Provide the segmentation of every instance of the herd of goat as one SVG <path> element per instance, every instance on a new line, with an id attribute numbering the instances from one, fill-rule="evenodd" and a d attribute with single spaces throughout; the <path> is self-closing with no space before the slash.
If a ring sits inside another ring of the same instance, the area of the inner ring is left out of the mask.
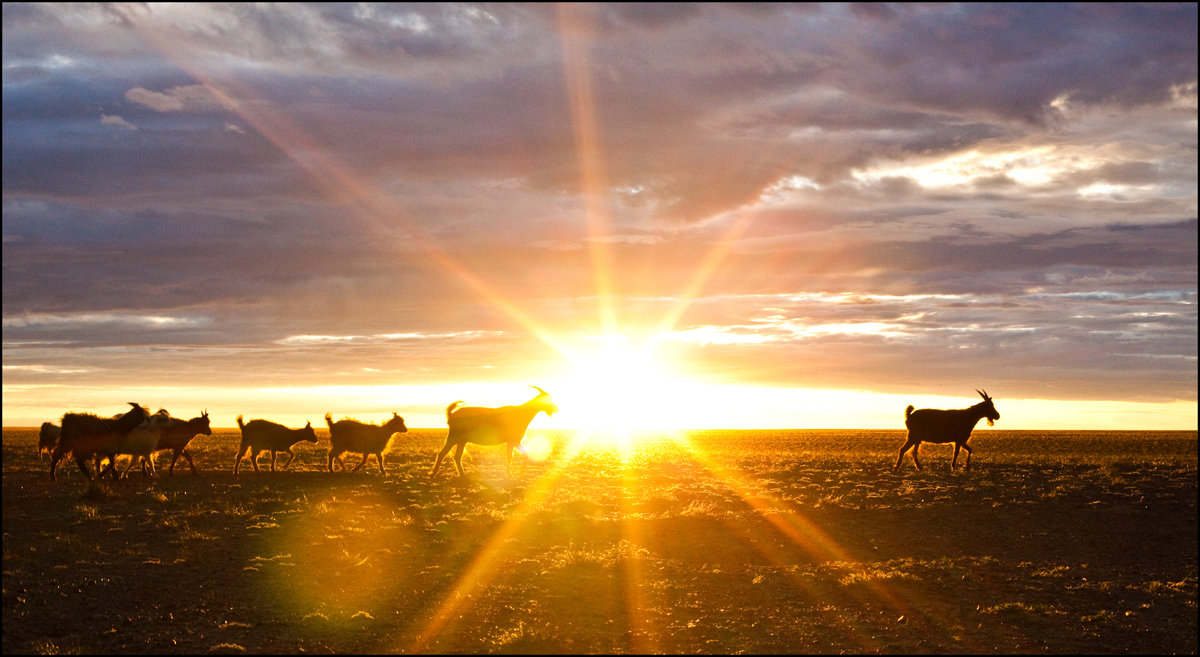
<path id="1" fill-rule="evenodd" d="M 140 461 L 144 474 L 156 475 L 153 459 L 154 452 L 172 450 L 169 471 L 171 475 L 180 456 L 186 457 L 193 474 L 198 473 L 187 445 L 199 434 L 212 435 L 208 413 L 186 421 L 174 418 L 164 409 L 152 414 L 144 407 L 130 401 L 131 411 L 105 419 L 89 413 L 66 413 L 60 427 L 48 422 L 42 425 L 39 440 L 39 455 L 51 454 L 50 478 L 55 481 L 58 464 L 70 453 L 87 479 L 93 479 L 86 462 L 93 459 L 98 477 L 110 472 L 117 479 Z M 464 474 L 461 459 L 467 443 L 489 446 L 502 444 L 507 446 L 506 473 L 510 473 L 513 449 L 520 445 L 533 418 L 542 411 L 551 416 L 559 410 L 547 392 L 533 385 L 539 394 L 523 404 L 493 408 L 463 406 L 459 400 L 445 408 L 449 430 L 444 444 L 437 455 L 430 475 L 436 475 L 444 459 L 453 448 L 455 465 L 459 476 Z M 899 470 L 905 453 L 910 449 L 915 466 L 922 469 L 917 453 L 921 442 L 956 444 L 951 470 L 956 466 L 960 448 L 968 451 L 964 469 L 969 469 L 972 450 L 968 443 L 975 425 L 983 418 L 992 426 L 1000 416 L 987 392 L 977 390 L 984 401 L 965 409 L 948 410 L 907 407 L 904 420 L 909 433 L 892 469 Z M 334 422 L 329 412 L 324 418 L 329 428 L 331 445 L 326 458 L 327 471 L 334 472 L 334 462 L 345 472 L 344 454 L 359 453 L 362 459 L 352 471 L 358 472 L 374 454 L 382 475 L 386 475 L 383 455 L 394 434 L 408 432 L 402 417 L 397 414 L 381 425 L 367 424 L 350 418 Z M 242 436 L 233 471 L 237 475 L 243 458 L 248 455 L 255 472 L 259 472 L 258 454 L 270 451 L 272 473 L 279 453 L 285 452 L 290 456 L 282 469 L 287 469 L 296 456 L 293 447 L 300 442 L 319 442 L 310 421 L 303 429 L 292 429 L 261 418 L 245 423 L 241 414 L 236 418 Z M 118 471 L 116 464 L 120 454 L 132 457 L 124 471 Z M 107 459 L 108 465 L 101 471 L 100 464 Z"/>
<path id="2" fill-rule="evenodd" d="M 131 411 L 105 419 L 89 413 L 66 413 L 59 427 L 49 422 L 42 424 L 39 439 L 39 455 L 50 453 L 50 478 L 55 481 L 58 464 L 69 454 L 89 480 L 94 477 L 87 464 L 91 460 L 98 476 L 111 473 L 114 479 L 124 475 L 140 460 L 144 474 L 156 475 L 153 453 L 170 449 L 173 453 L 168 473 L 172 474 L 180 456 L 185 457 L 194 475 L 197 471 L 188 445 L 195 436 L 212 434 L 208 412 L 189 420 L 174 418 L 164 408 L 152 414 L 143 406 L 130 401 Z M 461 458 L 467 442 L 482 445 L 507 445 L 508 465 L 511 469 L 512 450 L 520 444 L 532 419 L 542 411 L 552 416 L 559 409 L 545 390 L 531 386 L 538 390 L 538 395 L 521 405 L 492 408 L 462 406 L 462 401 L 453 402 L 445 409 L 449 430 L 445 444 L 436 459 L 432 474 L 436 474 L 444 457 L 455 447 L 454 461 L 459 475 L 464 475 Z M 329 428 L 331 445 L 327 455 L 326 468 L 333 473 L 335 461 L 343 472 L 347 467 L 342 458 L 347 453 L 361 454 L 361 460 L 352 471 L 357 473 L 373 454 L 382 474 L 386 474 L 383 454 L 395 434 L 408 432 L 403 418 L 397 414 L 381 425 L 363 423 L 352 418 L 334 422 L 330 412 L 324 417 Z M 242 436 L 233 471 L 237 475 L 244 457 L 248 455 L 255 472 L 259 471 L 257 459 L 261 452 L 270 452 L 272 473 L 279 453 L 288 453 L 285 470 L 296 457 L 293 447 L 300 442 L 316 443 L 318 439 L 310 421 L 303 429 L 292 429 L 261 418 L 246 423 L 240 414 L 236 419 Z M 131 456 L 123 472 L 117 468 L 117 456 Z"/>

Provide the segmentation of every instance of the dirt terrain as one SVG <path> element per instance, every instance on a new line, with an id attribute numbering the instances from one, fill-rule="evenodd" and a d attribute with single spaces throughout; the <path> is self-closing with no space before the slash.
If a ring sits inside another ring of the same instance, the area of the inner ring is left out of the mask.
<path id="1" fill-rule="evenodd" d="M 312 652 L 518 652 L 1195 653 L 1197 646 L 1197 432 L 977 432 L 972 471 L 949 473 L 951 446 L 924 447 L 920 474 L 908 458 L 899 474 L 890 471 L 903 431 L 694 432 L 643 436 L 624 451 L 613 442 L 561 433 L 531 434 L 554 448 L 543 461 L 516 460 L 512 479 L 504 477 L 503 449 L 468 448 L 465 479 L 445 471 L 431 481 L 427 472 L 446 432 L 417 430 L 396 439 L 383 477 L 373 461 L 358 474 L 323 472 L 327 433 L 316 446 L 301 442 L 292 471 L 232 474 L 238 431 L 220 430 L 194 441 L 199 477 L 177 467 L 176 475 L 88 484 L 72 462 L 53 484 L 36 453 L 36 429 L 3 430 L 3 651 L 7 653 Z"/>

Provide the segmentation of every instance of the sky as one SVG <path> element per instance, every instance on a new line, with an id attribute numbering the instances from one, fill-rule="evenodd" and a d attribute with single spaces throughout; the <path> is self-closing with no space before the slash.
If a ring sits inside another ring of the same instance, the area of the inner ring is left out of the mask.
<path id="1" fill-rule="evenodd" d="M 534 427 L 903 428 L 904 406 L 962 408 L 991 394 L 1002 417 L 995 429 L 1196 429 L 1197 413 L 1197 5 L 1098 5 L 502 5 L 61 5 L 4 3 L 3 10 L 3 425 L 34 426 L 70 410 L 117 414 L 132 400 L 188 418 L 208 407 L 217 426 L 233 426 L 235 414 L 320 425 L 325 412 L 381 421 L 398 411 L 412 427 L 443 427 L 446 403 L 497 405 L 523 402 L 541 385 L 563 409 Z"/>

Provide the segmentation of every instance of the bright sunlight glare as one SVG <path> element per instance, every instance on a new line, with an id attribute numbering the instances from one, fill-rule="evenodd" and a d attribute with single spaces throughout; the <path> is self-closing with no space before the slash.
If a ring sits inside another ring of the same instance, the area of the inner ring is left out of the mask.
<path id="1" fill-rule="evenodd" d="M 651 342 L 634 349 L 622 339 L 605 339 L 597 353 L 575 357 L 572 362 L 573 370 L 554 384 L 552 390 L 561 410 L 563 424 L 605 435 L 619 442 L 629 442 L 634 430 L 673 428 L 677 419 L 667 410 L 685 385 L 684 381 L 671 375 L 667 367 L 656 360 Z"/>

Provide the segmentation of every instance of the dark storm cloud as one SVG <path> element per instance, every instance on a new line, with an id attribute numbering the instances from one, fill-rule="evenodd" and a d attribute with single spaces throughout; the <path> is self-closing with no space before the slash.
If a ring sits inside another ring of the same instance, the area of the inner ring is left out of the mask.
<path id="1" fill-rule="evenodd" d="M 1029 368 L 1062 366 L 1064 383 L 1081 362 L 1121 373 L 1107 389 L 1141 385 L 1164 398 L 1194 396 L 1194 312 L 1140 324 L 1113 311 L 1050 316 L 1047 309 L 1085 304 L 1069 294 L 1128 294 L 1129 314 L 1163 312 L 1154 293 L 1181 295 L 1194 310 L 1196 273 L 1196 5 L 878 5 L 822 6 L 628 3 L 559 9 L 522 5 L 4 5 L 4 341 L 66 343 L 49 351 L 4 351 L 14 375 L 34 377 L 68 369 L 72 349 L 235 347 L 263 364 L 304 357 L 332 368 L 339 359 L 406 359 L 434 374 L 430 351 L 406 343 L 280 343 L 303 334 L 330 337 L 499 331 L 455 345 L 448 371 L 502 350 L 535 360 L 533 329 L 500 310 L 487 294 L 500 294 L 554 330 L 580 335 L 599 330 L 592 247 L 608 248 L 626 323 L 636 330 L 651 328 L 679 299 L 716 245 L 731 242 L 700 295 L 709 299 L 814 293 L 993 295 L 986 309 L 972 296 L 963 315 L 939 305 L 940 321 L 899 319 L 921 310 L 865 311 L 848 319 L 813 306 L 813 321 L 887 324 L 879 335 L 763 328 L 758 306 L 694 304 L 674 330 L 725 333 L 756 325 L 763 344 L 690 346 L 698 360 L 779 384 L 797 374 L 776 354 L 794 350 L 835 380 L 840 361 L 873 385 L 893 385 L 912 358 L 933 378 L 952 376 L 928 356 L 968 334 L 954 329 L 979 324 L 977 353 L 1019 343 L 1027 356 L 1003 360 L 1015 387 Z M 591 97 L 607 233 L 590 232 L 584 219 L 578 130 L 564 63 L 564 39 L 579 39 Z M 1132 330 L 1155 348 L 1116 357 Z M 486 294 L 460 276 L 462 268 L 489 285 Z M 731 354 L 763 349 L 741 366 Z"/>

